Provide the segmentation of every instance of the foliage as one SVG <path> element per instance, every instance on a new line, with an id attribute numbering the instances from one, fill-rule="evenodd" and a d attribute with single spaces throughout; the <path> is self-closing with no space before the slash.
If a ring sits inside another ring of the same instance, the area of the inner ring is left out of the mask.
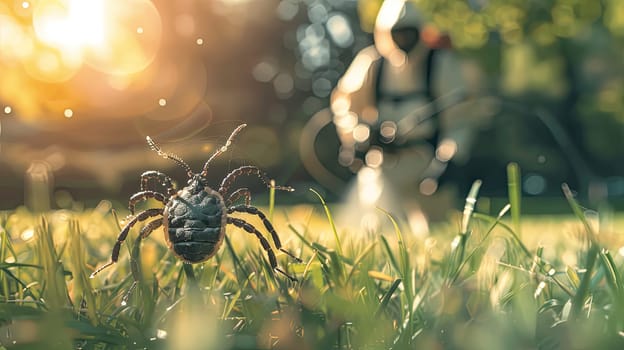
<path id="1" fill-rule="evenodd" d="M 37 216 L 20 208 L 1 215 L 0 276 L 0 342 L 6 349 L 43 348 L 123 349 L 247 349 L 264 348 L 287 349 L 397 349 L 420 348 L 476 349 L 525 348 L 554 349 L 609 349 L 624 345 L 623 263 L 620 254 L 612 254 L 623 244 L 619 236 L 592 221 L 590 213 L 577 203 L 568 187 L 563 188 L 575 218 L 522 219 L 523 237 L 518 236 L 519 218 L 504 219 L 511 208 L 512 216 L 520 216 L 519 199 L 511 190 L 509 203 L 495 216 L 475 210 L 480 184 L 476 182 L 467 198 L 458 234 L 448 227 L 440 227 L 426 240 L 401 232 L 398 223 L 387 213 L 389 228 L 373 235 L 335 228 L 329 207 L 320 198 L 326 217 L 307 206 L 291 207 L 275 220 L 287 247 L 301 255 L 304 263 L 296 263 L 281 255 L 280 264 L 298 277 L 296 284 L 274 273 L 255 239 L 239 230 L 231 230 L 222 250 L 214 259 L 194 266 L 182 264 L 166 250 L 157 232 L 141 244 L 141 263 L 127 261 L 129 251 L 106 275 L 87 279 L 93 268 L 107 260 L 118 228 L 118 217 L 106 202 L 87 212 L 56 211 Z M 125 301 L 134 272 L 141 282 Z M 509 189 L 515 189 L 517 177 L 511 176 Z"/>

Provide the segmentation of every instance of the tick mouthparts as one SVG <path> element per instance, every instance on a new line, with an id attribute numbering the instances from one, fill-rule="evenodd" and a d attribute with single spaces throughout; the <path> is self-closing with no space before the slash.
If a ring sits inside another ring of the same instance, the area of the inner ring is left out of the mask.
<path id="1" fill-rule="evenodd" d="M 281 190 L 289 192 L 294 192 L 295 190 L 295 189 L 289 186 L 277 186 L 275 180 L 271 179 L 269 182 L 270 187 L 277 190 Z"/>
<path id="2" fill-rule="evenodd" d="M 295 189 L 289 186 L 273 186 L 271 187 L 277 190 L 280 190 L 290 192 L 294 192 L 295 190 Z"/>

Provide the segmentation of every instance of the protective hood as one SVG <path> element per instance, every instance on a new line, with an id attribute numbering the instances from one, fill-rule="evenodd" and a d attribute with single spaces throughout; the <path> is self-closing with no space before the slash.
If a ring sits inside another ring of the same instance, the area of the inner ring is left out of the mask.
<path id="1" fill-rule="evenodd" d="M 392 62 L 399 63 L 404 60 L 404 56 L 412 50 L 417 45 L 420 38 L 420 29 L 422 28 L 423 22 L 420 12 L 412 1 L 400 0 L 387 0 L 383 2 L 376 20 L 374 34 L 375 44 L 381 55 Z"/>

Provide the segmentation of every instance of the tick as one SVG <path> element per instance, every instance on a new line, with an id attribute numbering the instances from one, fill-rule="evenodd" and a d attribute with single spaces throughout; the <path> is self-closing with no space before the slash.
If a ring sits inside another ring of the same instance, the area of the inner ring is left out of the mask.
<path id="1" fill-rule="evenodd" d="M 236 179 L 243 175 L 257 175 L 267 187 L 279 190 L 294 191 L 291 187 L 273 185 L 265 173 L 256 166 L 241 166 L 225 176 L 217 191 L 208 186 L 207 175 L 211 161 L 226 151 L 236 136 L 247 124 L 242 124 L 233 131 L 224 145 L 216 150 L 206 162 L 200 173 L 194 173 L 188 164 L 175 154 L 165 153 L 148 135 L 146 139 L 149 147 L 159 155 L 175 162 L 186 170 L 188 178 L 187 186 L 177 191 L 171 178 L 160 171 L 145 171 L 140 178 L 140 191 L 131 196 L 129 200 L 130 219 L 122 229 L 113 248 L 110 262 L 100 267 L 91 274 L 91 278 L 118 261 L 121 245 L 126 239 L 130 231 L 137 223 L 151 219 L 141 230 L 137 239 L 137 245 L 143 239 L 147 238 L 153 231 L 162 226 L 169 249 L 185 263 L 193 264 L 208 260 L 217 253 L 224 239 L 227 223 L 236 226 L 251 234 L 255 235 L 268 256 L 271 267 L 296 282 L 296 279 L 278 267 L 276 256 L 269 242 L 256 227 L 242 219 L 230 215 L 237 213 L 244 213 L 257 216 L 271 236 L 276 249 L 285 253 L 296 260 L 301 261 L 282 247 L 278 234 L 271 223 L 262 211 L 251 205 L 251 194 L 248 188 L 231 189 Z M 148 199 L 153 199 L 162 203 L 164 207 L 147 209 L 135 215 L 135 204 Z M 153 182 L 159 183 L 165 188 L 166 194 L 153 189 Z M 245 204 L 232 205 L 242 198 Z M 138 255 L 131 258 L 137 259 Z"/>

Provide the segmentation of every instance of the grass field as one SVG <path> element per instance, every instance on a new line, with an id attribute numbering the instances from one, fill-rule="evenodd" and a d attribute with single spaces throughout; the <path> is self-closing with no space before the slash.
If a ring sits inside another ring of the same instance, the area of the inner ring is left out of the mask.
<path id="1" fill-rule="evenodd" d="M 298 278 L 297 283 L 273 272 L 257 239 L 241 230 L 230 227 L 227 240 L 216 257 L 200 265 L 184 265 L 166 249 L 161 229 L 142 242 L 140 264 L 128 261 L 139 229 L 133 230 L 122 248 L 120 262 L 90 280 L 92 270 L 108 261 L 124 212 L 117 215 L 106 200 L 95 208 L 77 212 L 62 210 L 36 215 L 22 208 L 0 214 L 0 344 L 7 349 L 366 349 L 615 349 L 624 347 L 623 219 L 615 217 L 598 217 L 578 205 L 566 188 L 564 193 L 570 204 L 569 215 L 561 217 L 520 217 L 518 193 L 510 195 L 510 205 L 494 209 L 494 216 L 474 210 L 474 200 L 478 198 L 478 182 L 467 198 L 465 210 L 447 224 L 438 226 L 424 239 L 395 228 L 376 233 L 364 233 L 348 227 L 336 227 L 320 196 L 318 205 L 267 208 L 286 247 L 303 261 L 298 263 L 284 254 L 278 254 L 279 265 Z M 127 296 L 134 276 L 140 281 L 137 288 Z"/>

